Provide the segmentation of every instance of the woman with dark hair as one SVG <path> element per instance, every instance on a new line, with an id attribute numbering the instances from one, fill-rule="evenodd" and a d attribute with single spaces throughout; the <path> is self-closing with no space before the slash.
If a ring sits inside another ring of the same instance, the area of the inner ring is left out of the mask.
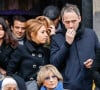
<path id="1" fill-rule="evenodd" d="M 10 56 L 15 49 L 16 49 L 17 45 L 17 41 L 15 41 L 11 35 L 10 30 L 10 29 L 4 18 L 0 17 L 0 85 L 1 87 L 1 83 L 5 76 L 6 76 L 6 72 L 7 66 L 8 65 Z"/>
<path id="2" fill-rule="evenodd" d="M 10 56 L 11 54 L 14 50 L 15 48 L 16 50 L 17 45 L 17 41 L 14 40 L 11 35 L 10 30 L 10 29 L 4 18 L 0 17 L 0 73 L 4 75 L 6 75 L 6 67 L 9 61 Z"/>

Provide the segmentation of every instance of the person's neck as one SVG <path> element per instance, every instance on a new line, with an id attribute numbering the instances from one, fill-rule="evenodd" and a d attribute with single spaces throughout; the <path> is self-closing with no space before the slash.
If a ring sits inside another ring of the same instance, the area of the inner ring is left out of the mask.
<path id="1" fill-rule="evenodd" d="M 14 39 L 20 41 L 18 40 L 23 40 L 24 38 L 24 36 L 20 38 L 17 38 L 12 32 L 12 35 Z"/>

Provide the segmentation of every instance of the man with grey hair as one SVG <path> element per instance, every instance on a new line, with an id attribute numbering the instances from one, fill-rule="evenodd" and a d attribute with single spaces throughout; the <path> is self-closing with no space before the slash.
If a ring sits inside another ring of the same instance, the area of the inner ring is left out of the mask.
<path id="1" fill-rule="evenodd" d="M 57 34 L 52 37 L 51 44 L 51 56 L 50 60 L 51 64 L 55 65 L 61 72 L 63 76 L 64 80 L 64 89 L 73 90 L 92 90 L 92 75 L 91 68 L 93 61 L 95 58 L 95 50 L 100 47 L 100 45 L 97 37 L 94 31 L 88 28 L 82 27 L 81 24 L 81 17 L 80 12 L 76 5 L 68 4 L 67 4 L 62 8 L 61 15 L 62 19 L 62 23 L 63 23 L 65 27 L 66 28 L 59 32 L 57 32 Z"/>

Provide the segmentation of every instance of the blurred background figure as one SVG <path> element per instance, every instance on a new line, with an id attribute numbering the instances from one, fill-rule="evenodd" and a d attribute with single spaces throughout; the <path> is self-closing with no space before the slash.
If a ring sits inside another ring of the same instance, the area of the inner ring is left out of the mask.
<path id="1" fill-rule="evenodd" d="M 50 5 L 46 7 L 43 11 L 43 15 L 47 17 L 51 20 L 52 20 L 57 30 L 61 29 L 60 15 L 60 11 L 58 7 L 53 5 Z"/>
<path id="2" fill-rule="evenodd" d="M 51 65 L 46 65 L 42 67 L 41 67 L 39 72 L 38 73 L 37 78 L 37 82 L 40 87 L 40 90 L 63 90 L 63 83 L 62 85 L 63 80 L 62 76 L 55 66 Z M 44 75 L 44 73 L 45 73 L 45 74 Z"/>

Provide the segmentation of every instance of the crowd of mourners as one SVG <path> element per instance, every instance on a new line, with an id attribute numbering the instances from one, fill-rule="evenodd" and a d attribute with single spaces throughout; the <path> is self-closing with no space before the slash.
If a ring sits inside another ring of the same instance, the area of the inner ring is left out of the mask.
<path id="1" fill-rule="evenodd" d="M 95 31 L 89 28 L 84 27 L 81 22 L 82 18 L 79 10 L 77 6 L 72 4 L 65 4 L 61 10 L 56 6 L 52 5 L 47 6 L 43 11 L 43 14 L 34 18 L 31 18 L 27 20 L 24 16 L 20 15 L 14 15 L 11 20 L 11 22 L 10 22 L 6 19 L 4 17 L 0 17 L 0 90 L 92 90 L 93 83 L 95 86 L 94 90 L 100 90 L 100 43 L 96 34 Z"/>

